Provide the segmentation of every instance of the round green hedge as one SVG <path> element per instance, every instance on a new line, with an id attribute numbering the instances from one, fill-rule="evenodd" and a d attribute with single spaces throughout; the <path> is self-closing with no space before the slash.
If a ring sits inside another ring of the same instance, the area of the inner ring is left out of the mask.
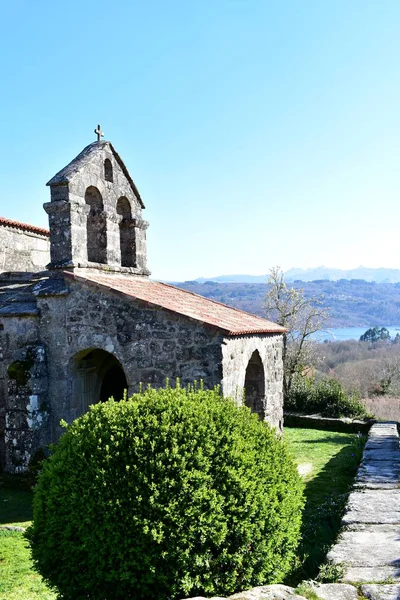
<path id="1" fill-rule="evenodd" d="M 167 389 L 150 390 L 118 403 L 112 400 L 95 406 L 69 426 L 41 471 L 34 495 L 34 521 L 27 533 L 36 569 L 66 600 L 170 599 L 199 594 L 227 594 L 261 584 L 279 582 L 291 567 L 299 537 L 303 501 L 301 481 L 281 439 L 245 407 L 238 408 L 232 400 L 220 397 L 218 390 Z"/>

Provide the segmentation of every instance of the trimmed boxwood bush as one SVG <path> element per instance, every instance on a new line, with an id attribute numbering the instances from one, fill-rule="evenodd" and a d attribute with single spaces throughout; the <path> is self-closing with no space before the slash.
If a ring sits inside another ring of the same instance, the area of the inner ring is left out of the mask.
<path id="1" fill-rule="evenodd" d="M 245 407 L 239 408 L 229 399 L 221 398 L 218 391 L 178 389 L 148 390 L 118 404 L 112 400 L 91 407 L 90 411 L 71 424 L 41 471 L 34 497 L 34 521 L 27 533 L 36 569 L 66 600 L 153 599 L 170 599 L 199 594 L 228 594 L 260 584 L 279 582 L 291 567 L 299 537 L 303 501 L 301 481 L 281 439 Z"/>

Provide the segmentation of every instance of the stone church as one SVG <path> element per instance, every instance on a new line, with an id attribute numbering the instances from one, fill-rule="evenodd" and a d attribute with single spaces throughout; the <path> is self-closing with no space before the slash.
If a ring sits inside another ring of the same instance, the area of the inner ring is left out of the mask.
<path id="1" fill-rule="evenodd" d="M 178 377 L 183 384 L 201 379 L 208 388 L 220 383 L 223 394 L 244 402 L 255 412 L 278 429 L 282 429 L 282 327 L 263 319 L 170 285 L 152 280 L 146 262 L 146 231 L 148 224 L 142 217 L 144 202 L 126 167 L 111 143 L 102 139 L 98 128 L 98 140 L 88 146 L 71 162 L 48 182 L 52 199 L 43 206 L 49 217 L 49 230 L 0 217 L 0 467 L 10 472 L 24 472 L 39 449 L 59 439 L 61 418 L 69 422 L 88 410 L 89 405 L 113 397 L 119 401 L 127 388 L 129 394 L 138 390 L 140 384 L 162 386 L 168 377 L 172 385 Z"/>

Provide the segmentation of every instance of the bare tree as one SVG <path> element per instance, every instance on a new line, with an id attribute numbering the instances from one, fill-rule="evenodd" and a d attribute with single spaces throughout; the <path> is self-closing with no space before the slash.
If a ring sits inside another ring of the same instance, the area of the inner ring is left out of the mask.
<path id="1" fill-rule="evenodd" d="M 271 268 L 269 282 L 270 287 L 265 298 L 265 308 L 267 317 L 288 329 L 287 333 L 283 335 L 283 356 L 284 370 L 283 387 L 285 396 L 290 392 L 294 374 L 303 372 L 315 362 L 315 355 L 311 336 L 322 329 L 329 315 L 329 311 L 323 306 L 322 297 L 305 297 L 304 290 L 286 286 L 283 272 L 279 267 Z"/>

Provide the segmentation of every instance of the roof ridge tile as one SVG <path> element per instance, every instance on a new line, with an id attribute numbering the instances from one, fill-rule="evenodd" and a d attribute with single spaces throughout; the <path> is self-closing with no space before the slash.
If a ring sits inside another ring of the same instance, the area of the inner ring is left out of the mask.
<path id="1" fill-rule="evenodd" d="M 18 221 L 12 220 L 2 217 L 0 217 L 0 226 L 8 226 L 14 228 L 32 232 L 47 236 L 50 236 L 50 230 L 25 223 L 23 223 Z"/>

